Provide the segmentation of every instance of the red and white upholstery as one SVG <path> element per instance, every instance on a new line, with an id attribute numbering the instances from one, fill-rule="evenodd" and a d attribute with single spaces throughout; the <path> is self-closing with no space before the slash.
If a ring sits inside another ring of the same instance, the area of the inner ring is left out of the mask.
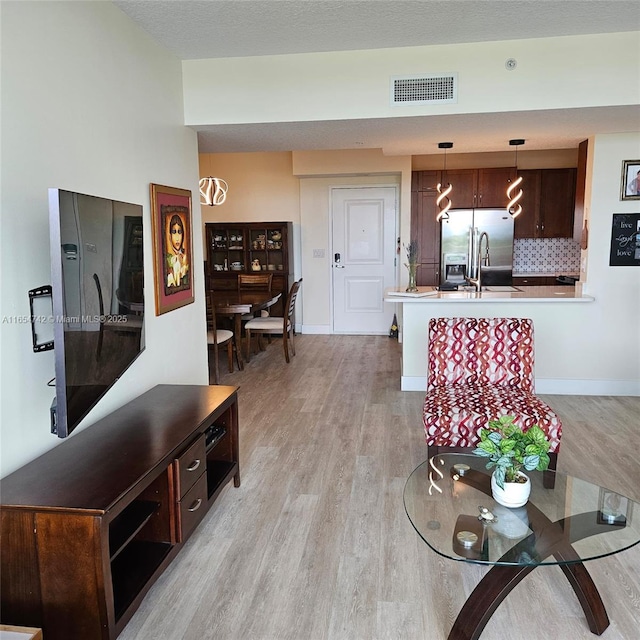
<path id="1" fill-rule="evenodd" d="M 562 427 L 560 419 L 549 406 L 535 395 L 534 382 L 534 337 L 532 320 L 519 318 L 433 318 L 429 325 L 427 388 L 423 416 L 427 445 L 437 450 L 441 447 L 474 447 L 478 441 L 478 430 L 502 415 L 513 415 L 516 423 L 525 428 L 537 423 L 545 432 L 551 441 L 550 453 L 557 454 L 560 443 Z M 552 455 L 551 469 L 555 469 L 556 455 Z"/>

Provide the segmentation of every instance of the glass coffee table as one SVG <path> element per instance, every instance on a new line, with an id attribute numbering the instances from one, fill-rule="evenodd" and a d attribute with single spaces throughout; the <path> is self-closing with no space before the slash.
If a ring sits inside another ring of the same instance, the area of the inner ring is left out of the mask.
<path id="1" fill-rule="evenodd" d="M 486 459 L 470 454 L 439 454 L 418 466 L 407 480 L 404 491 L 405 510 L 413 526 L 424 541 L 433 551 L 451 560 L 492 565 L 463 606 L 448 636 L 449 640 L 473 640 L 478 639 L 490 617 L 515 586 L 535 568 L 546 565 L 559 565 L 578 598 L 592 633 L 600 636 L 609 625 L 609 619 L 597 588 L 583 563 L 623 551 L 640 543 L 640 505 L 624 496 L 577 478 L 549 471 L 529 473 L 532 489 L 528 503 L 520 508 L 506 508 L 495 502 L 491 496 L 490 471 L 486 469 Z"/>

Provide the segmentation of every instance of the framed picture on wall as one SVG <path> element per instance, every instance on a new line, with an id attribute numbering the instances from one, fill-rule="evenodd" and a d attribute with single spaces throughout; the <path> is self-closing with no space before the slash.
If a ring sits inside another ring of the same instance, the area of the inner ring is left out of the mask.
<path id="1" fill-rule="evenodd" d="M 621 190 L 621 200 L 640 200 L 640 160 L 625 160 L 622 167 Z"/>
<path id="2" fill-rule="evenodd" d="M 154 253 L 154 286 L 157 316 L 194 302 L 192 258 L 192 241 L 191 192 L 187 190 L 154 184 L 150 184 L 150 190 Z"/>

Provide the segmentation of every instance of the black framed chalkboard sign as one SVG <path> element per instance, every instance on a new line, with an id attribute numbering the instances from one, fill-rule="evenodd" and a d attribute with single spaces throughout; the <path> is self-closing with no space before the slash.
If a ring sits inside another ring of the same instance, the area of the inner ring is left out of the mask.
<path id="1" fill-rule="evenodd" d="M 610 259 L 609 266 L 640 266 L 640 213 L 632 214 L 613 214 Z"/>

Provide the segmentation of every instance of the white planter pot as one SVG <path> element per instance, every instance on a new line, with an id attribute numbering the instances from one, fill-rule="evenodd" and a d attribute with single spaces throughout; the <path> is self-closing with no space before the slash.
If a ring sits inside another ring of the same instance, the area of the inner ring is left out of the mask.
<path id="1" fill-rule="evenodd" d="M 493 498 L 500 504 L 506 507 L 514 508 L 523 506 L 528 501 L 531 489 L 531 483 L 529 477 L 518 471 L 518 475 L 526 478 L 526 483 L 512 482 L 504 482 L 504 490 L 498 486 L 494 475 L 491 476 L 491 486 Z"/>

